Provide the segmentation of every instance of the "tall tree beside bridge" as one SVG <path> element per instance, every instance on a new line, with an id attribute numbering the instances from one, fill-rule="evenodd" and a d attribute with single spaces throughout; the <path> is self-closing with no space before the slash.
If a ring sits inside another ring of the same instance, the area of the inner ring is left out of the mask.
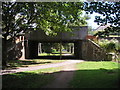
<path id="1" fill-rule="evenodd" d="M 84 5 L 83 9 L 85 10 L 88 15 L 88 13 L 92 14 L 93 12 L 101 14 L 103 17 L 99 16 L 96 16 L 95 18 L 95 22 L 97 22 L 99 26 L 101 23 L 101 25 L 105 25 L 109 23 L 110 25 L 111 23 L 111 27 L 106 28 L 104 31 L 100 32 L 99 31 L 96 35 L 103 37 L 109 36 L 110 34 L 115 33 L 120 33 L 120 2 L 85 2 Z"/>
<path id="2" fill-rule="evenodd" d="M 7 57 L 7 48 L 6 44 L 7 40 L 12 39 L 14 40 L 16 36 L 20 33 L 28 33 L 32 30 L 43 30 L 45 31 L 47 35 L 56 35 L 58 31 L 59 32 L 66 31 L 71 31 L 71 29 L 67 27 L 69 27 L 71 25 L 81 25 L 86 24 L 85 19 L 88 17 L 83 17 L 81 16 L 82 12 L 81 7 L 82 9 L 83 3 L 81 2 L 77 3 L 77 2 L 40 2 L 2 2 L 2 35 L 4 40 L 3 53 L 3 65 L 6 65 Z"/>

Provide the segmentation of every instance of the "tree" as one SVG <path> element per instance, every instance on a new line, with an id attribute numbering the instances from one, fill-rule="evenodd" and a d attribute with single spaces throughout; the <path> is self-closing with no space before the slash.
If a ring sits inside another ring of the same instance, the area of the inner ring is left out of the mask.
<path id="1" fill-rule="evenodd" d="M 101 32 L 97 32 L 99 33 L 95 34 L 103 37 L 108 36 L 112 33 L 120 33 L 120 8 L 119 10 L 120 6 L 120 2 L 85 2 L 84 5 L 83 9 L 85 10 L 88 15 L 88 13 L 92 14 L 94 12 L 101 14 L 103 17 L 97 16 L 95 18 L 95 22 L 97 22 L 99 26 L 101 23 L 101 25 L 105 25 L 109 23 L 111 24 L 111 26 L 107 28 L 103 31 Z"/>
<path id="2" fill-rule="evenodd" d="M 2 35 L 4 40 L 3 55 L 3 65 L 7 64 L 6 63 L 7 57 L 7 48 L 6 44 L 8 40 L 12 39 L 14 40 L 16 36 L 20 33 L 27 33 L 31 31 L 32 30 L 43 30 L 45 31 L 47 35 L 55 35 L 59 32 L 66 31 L 70 31 L 72 30 L 68 27 L 73 24 L 76 25 L 86 24 L 85 19 L 84 17 L 81 17 L 82 12 L 81 7 L 82 9 L 83 3 L 81 2 L 77 3 L 77 2 L 41 2 L 2 2 Z"/>
<path id="3" fill-rule="evenodd" d="M 34 18 L 35 19 L 33 12 L 34 14 L 34 9 L 30 8 L 34 6 L 33 5 L 32 3 L 26 3 L 24 4 L 19 2 L 15 3 L 17 2 L 2 2 L 2 28 L 3 44 L 3 48 L 2 46 L 3 50 L 2 48 L 3 52 L 3 62 L 2 60 L 3 65 L 6 65 L 7 57 L 8 56 L 7 53 L 7 41 L 11 40 L 14 41 L 15 41 L 15 37 L 18 36 L 16 35 L 22 32 L 25 32 L 29 27 L 30 29 L 30 26 L 33 22 Z"/>

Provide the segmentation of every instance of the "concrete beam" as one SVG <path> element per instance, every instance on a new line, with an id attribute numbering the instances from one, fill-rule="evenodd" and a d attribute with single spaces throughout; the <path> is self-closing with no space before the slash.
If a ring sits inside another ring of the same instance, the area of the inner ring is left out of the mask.
<path id="1" fill-rule="evenodd" d="M 72 26 L 73 30 L 72 32 L 59 32 L 58 35 L 54 36 L 47 36 L 43 30 L 39 30 L 33 31 L 32 32 L 25 35 L 25 36 L 28 40 L 32 40 L 40 42 L 55 42 L 53 41 L 58 42 L 64 41 L 62 42 L 66 41 L 67 42 L 73 41 L 86 39 L 86 38 L 88 34 L 88 27 L 86 26 L 82 26 L 84 27 L 73 27 Z"/>

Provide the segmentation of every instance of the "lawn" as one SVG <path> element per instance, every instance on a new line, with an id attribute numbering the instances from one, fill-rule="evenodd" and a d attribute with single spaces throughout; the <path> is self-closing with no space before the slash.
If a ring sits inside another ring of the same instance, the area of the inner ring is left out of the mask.
<path id="1" fill-rule="evenodd" d="M 70 87 L 75 88 L 118 88 L 118 82 L 120 79 L 118 75 L 119 73 L 120 75 L 119 69 L 120 71 L 118 64 L 119 63 L 109 61 L 93 62 L 89 61 L 87 62 L 83 62 L 76 65 L 76 68 L 79 70 L 75 71 L 75 76 L 74 74 L 73 80 L 71 80 L 70 84 L 69 82 Z"/>
<path id="2" fill-rule="evenodd" d="M 43 54 L 39 54 L 38 56 L 60 56 L 60 53 L 41 53 Z M 74 54 L 70 53 L 66 52 L 68 53 L 61 53 L 62 56 L 72 55 Z"/>
<path id="3" fill-rule="evenodd" d="M 54 53 L 56 54 L 52 53 L 41 53 L 43 54 L 39 54 L 39 56 L 60 56 L 60 53 Z"/>
<path id="4" fill-rule="evenodd" d="M 2 77 L 2 82 L 3 80 L 2 84 L 2 88 L 40 88 L 47 84 L 51 82 L 55 79 L 52 73 L 55 72 L 56 72 L 60 71 L 62 67 L 57 67 L 55 68 L 51 68 L 43 69 L 32 71 L 21 72 L 12 74 L 4 75 Z"/>
<path id="5" fill-rule="evenodd" d="M 69 87 L 72 88 L 118 88 L 118 80 L 120 80 L 118 73 L 120 74 L 120 72 L 118 70 L 120 69 L 118 65 L 118 63 L 110 61 L 103 61 L 97 62 L 93 61 L 85 61 L 87 62 L 83 62 L 76 64 L 76 67 L 78 69 L 72 72 L 75 72 L 73 78 L 69 83 Z M 41 88 L 43 86 L 48 84 L 49 83 L 53 82 L 54 78 L 55 80 L 54 74 L 56 73 L 60 73 L 63 67 L 54 67 L 56 68 L 39 69 L 41 70 L 29 71 L 21 72 L 13 74 L 3 75 L 2 77 L 3 83 L 3 88 Z"/>
<path id="6" fill-rule="evenodd" d="M 8 63 L 8 67 L 6 68 L 14 68 L 23 67 L 27 67 L 39 65 L 43 65 L 53 63 L 58 63 L 66 61 L 67 60 L 57 60 L 43 59 L 29 59 L 31 60 L 27 59 L 25 60 L 21 60 L 11 61 L 11 59 Z"/>

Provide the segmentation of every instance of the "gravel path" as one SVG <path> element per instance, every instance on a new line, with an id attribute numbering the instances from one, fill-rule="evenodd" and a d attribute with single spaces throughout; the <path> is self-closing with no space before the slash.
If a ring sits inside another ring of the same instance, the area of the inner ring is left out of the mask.
<path id="1" fill-rule="evenodd" d="M 12 73 L 14 73 L 26 71 L 31 71 L 41 69 L 49 68 L 54 67 L 58 67 L 66 65 L 68 65 L 76 63 L 83 62 L 83 60 L 67 60 L 67 61 L 59 63 L 55 63 L 51 64 L 43 65 L 38 66 L 28 67 L 21 68 L 8 70 L 2 70 L 0 71 L 0 75 Z"/>

